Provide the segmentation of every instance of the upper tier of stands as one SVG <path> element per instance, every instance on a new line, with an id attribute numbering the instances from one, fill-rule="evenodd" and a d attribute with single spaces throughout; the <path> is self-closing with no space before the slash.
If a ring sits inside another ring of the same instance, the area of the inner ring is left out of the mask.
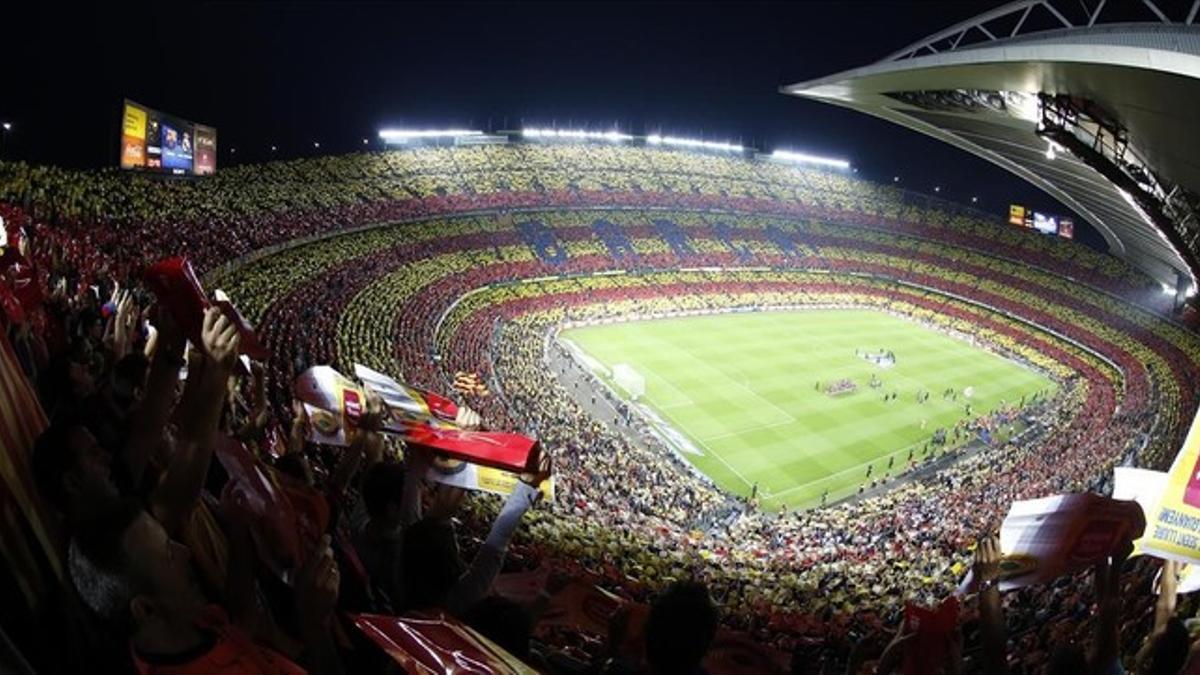
<path id="1" fill-rule="evenodd" d="M 68 228 L 85 249 L 113 257 L 118 264 L 133 264 L 149 253 L 186 251 L 202 271 L 261 249 L 299 238 L 364 226 L 463 211 L 584 206 L 684 207 L 728 210 L 732 212 L 830 218 L 872 226 L 922 231 L 930 236 L 1047 268 L 1164 311 L 1171 306 L 1156 284 L 1120 260 L 1070 242 L 1003 225 L 1002 221 L 969 209 L 839 173 L 806 169 L 776 162 L 645 147 L 514 143 L 500 146 L 440 147 L 305 159 L 231 167 L 203 180 L 166 180 L 116 171 L 84 172 L 0 162 L 0 201 L 23 206 L 34 218 Z"/>

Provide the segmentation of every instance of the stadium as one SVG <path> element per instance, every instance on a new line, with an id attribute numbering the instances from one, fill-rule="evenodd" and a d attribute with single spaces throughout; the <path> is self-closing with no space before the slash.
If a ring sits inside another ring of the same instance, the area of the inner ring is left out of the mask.
<path id="1" fill-rule="evenodd" d="M 864 176 L 849 161 L 770 146 L 596 126 L 384 127 L 361 149 L 217 166 L 218 132 L 126 98 L 122 106 L 120 168 L 72 168 L 0 157 L 4 325 L 2 594 L 0 661 L 15 672 L 213 671 L 223 657 L 243 672 L 1055 672 L 1192 672 L 1188 653 L 1198 614 L 1186 564 L 1200 559 L 1190 498 L 1200 358 L 1195 308 L 1198 135 L 1184 108 L 1200 94 L 1200 43 L 1195 4 L 1136 3 L 1153 21 L 1133 22 L 1121 9 L 1041 1 L 1007 3 L 869 65 L 780 88 L 781 92 L 867 113 L 977 155 L 1051 195 L 1074 216 L 1018 215 Z M 1163 476 L 1154 488 L 1130 492 L 1121 469 Z M 1097 248 L 1074 237 L 1086 223 L 1104 243 Z"/>

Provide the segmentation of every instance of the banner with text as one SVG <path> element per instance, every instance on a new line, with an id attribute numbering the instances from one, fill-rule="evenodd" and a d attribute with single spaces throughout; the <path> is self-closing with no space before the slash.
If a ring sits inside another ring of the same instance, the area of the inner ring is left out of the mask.
<path id="1" fill-rule="evenodd" d="M 1176 457 L 1168 473 L 1162 496 L 1153 512 L 1149 514 L 1146 534 L 1141 543 L 1142 551 L 1159 557 L 1186 562 L 1200 562 L 1200 415 L 1194 420 L 1181 450 Z"/>

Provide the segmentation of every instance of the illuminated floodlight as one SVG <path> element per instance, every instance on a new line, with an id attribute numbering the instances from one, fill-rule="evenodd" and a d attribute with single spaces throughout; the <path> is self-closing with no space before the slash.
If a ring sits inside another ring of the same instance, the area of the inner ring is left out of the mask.
<path id="1" fill-rule="evenodd" d="M 809 164 L 813 164 L 832 167 L 844 170 L 850 168 L 850 163 L 845 160 L 814 155 L 799 152 L 784 150 L 774 150 L 771 155 L 772 158 L 784 161 Z"/>
<path id="2" fill-rule="evenodd" d="M 12 128 L 12 124 L 9 122 L 4 122 L 2 125 L 3 130 L 6 131 L 10 131 Z"/>
<path id="3" fill-rule="evenodd" d="M 414 139 L 454 138 L 472 136 L 481 136 L 484 132 L 477 130 L 455 129 L 383 129 L 378 134 L 379 138 L 389 143 L 404 143 Z"/>
<path id="4" fill-rule="evenodd" d="M 728 152 L 745 152 L 745 146 L 724 142 L 716 142 L 682 137 L 668 136 L 654 134 L 646 137 L 646 143 L 652 145 L 662 145 Z"/>
<path id="5" fill-rule="evenodd" d="M 618 142 L 632 140 L 633 136 L 613 130 L 609 131 L 598 131 L 567 129 L 539 128 L 522 128 L 521 133 L 523 138 L 546 139 L 555 139 L 600 140 L 612 142 Z"/>
<path id="6" fill-rule="evenodd" d="M 1171 295 L 1175 293 L 1175 289 L 1169 285 L 1164 283 L 1162 286 L 1162 293 L 1165 295 Z"/>

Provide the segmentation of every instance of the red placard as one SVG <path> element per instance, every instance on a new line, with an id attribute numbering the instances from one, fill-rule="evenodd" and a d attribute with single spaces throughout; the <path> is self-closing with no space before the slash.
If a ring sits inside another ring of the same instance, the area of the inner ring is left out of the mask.
<path id="1" fill-rule="evenodd" d="M 390 656 L 405 672 L 426 675 L 523 675 L 537 673 L 518 659 L 449 615 L 413 616 L 398 617 L 368 614 L 360 614 L 353 617 L 355 625 Z"/>
<path id="2" fill-rule="evenodd" d="M 910 646 L 906 648 L 903 668 L 906 675 L 919 675 L 923 673 L 935 672 L 939 667 L 948 649 L 958 622 L 959 606 L 956 596 L 950 596 L 934 609 L 917 606 L 909 602 L 905 604 L 904 614 L 907 627 L 916 634 Z"/>
<path id="3" fill-rule="evenodd" d="M 144 282 L 155 294 L 159 301 L 167 307 L 176 323 L 194 345 L 199 345 L 204 313 L 211 304 L 215 304 L 237 328 L 240 336 L 240 352 L 256 360 L 264 360 L 270 353 L 263 347 L 250 324 L 229 301 L 210 302 L 189 261 L 182 256 L 162 260 L 147 267 L 143 274 Z"/>
<path id="4" fill-rule="evenodd" d="M 223 499 L 234 492 L 240 493 L 247 510 L 254 520 L 251 527 L 260 558 L 277 572 L 281 573 L 298 565 L 302 558 L 299 519 L 287 494 L 276 486 L 242 443 L 228 436 L 219 435 L 215 447 L 216 457 L 229 476 Z"/>

